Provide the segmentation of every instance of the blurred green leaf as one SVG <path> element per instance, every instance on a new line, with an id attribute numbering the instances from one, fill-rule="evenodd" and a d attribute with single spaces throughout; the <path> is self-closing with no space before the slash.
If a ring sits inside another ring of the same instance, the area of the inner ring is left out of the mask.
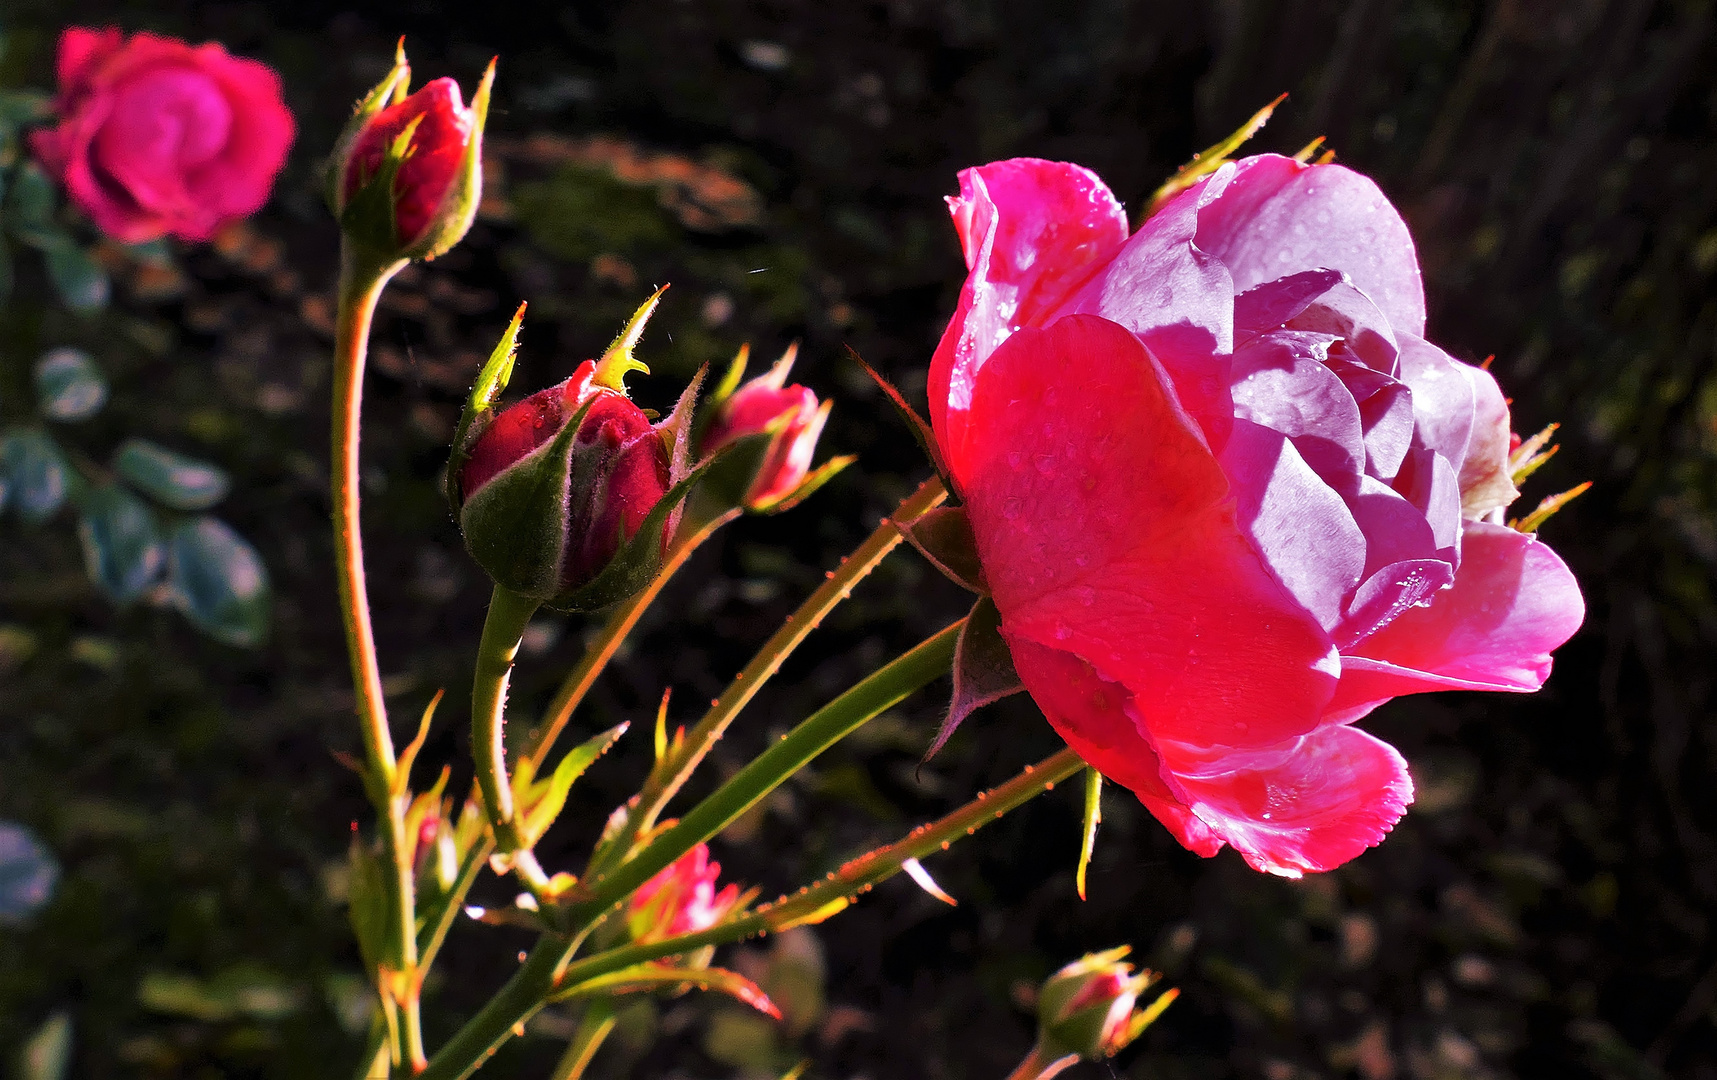
<path id="1" fill-rule="evenodd" d="M 111 292 L 111 285 L 106 272 L 83 248 L 70 238 L 63 236 L 43 247 L 44 255 L 50 279 L 66 306 L 76 312 L 84 313 L 96 311 L 106 306 Z"/>
<path id="2" fill-rule="evenodd" d="M 775 1022 L 754 1012 L 735 1009 L 721 1009 L 711 1016 L 704 1035 L 703 1048 L 710 1057 L 724 1064 L 743 1069 L 768 1069 L 780 1055 L 777 1042 Z"/>
<path id="3" fill-rule="evenodd" d="M 270 607 L 270 586 L 266 568 L 255 549 L 227 525 L 214 517 L 201 516 L 180 522 L 173 530 L 168 543 L 170 578 L 175 604 L 198 628 L 218 640 L 238 647 L 255 648 L 267 635 Z"/>
<path id="4" fill-rule="evenodd" d="M 166 558 L 160 527 L 152 510 L 141 499 L 113 483 L 94 488 L 83 501 L 79 532 L 88 572 L 92 581 L 117 603 L 126 604 L 139 597 L 160 577 Z"/>
<path id="5" fill-rule="evenodd" d="M 156 971 L 147 973 L 139 985 L 137 995 L 139 1003 L 152 1011 L 208 1022 L 245 1018 L 267 1022 L 277 1021 L 293 1014 L 302 1004 L 302 993 L 269 970 L 253 964 L 238 964 L 207 981 L 183 974 Z"/>
<path id="6" fill-rule="evenodd" d="M 25 627 L 12 624 L 0 624 L 0 676 L 17 669 L 37 651 L 38 645 L 37 636 Z"/>
<path id="7" fill-rule="evenodd" d="M 217 466 L 167 449 L 147 440 L 132 437 L 121 445 L 113 460 L 113 467 L 119 476 L 134 487 L 162 504 L 175 509 L 189 511 L 204 510 L 217 504 L 228 494 L 231 485 L 229 476 Z"/>
<path id="8" fill-rule="evenodd" d="M 19 1057 L 19 1069 L 22 1080 L 61 1080 L 65 1077 L 71 1056 L 73 1027 L 70 1016 L 64 1009 L 55 1012 L 40 1026 L 23 1047 Z"/>
<path id="9" fill-rule="evenodd" d="M 10 502 L 22 519 L 31 523 L 39 523 L 52 516 L 66 499 L 69 482 L 69 468 L 57 443 L 44 432 L 26 429 L 14 429 L 0 437 L 0 474 L 4 475 Z"/>
<path id="10" fill-rule="evenodd" d="M 60 872 L 51 854 L 28 828 L 13 822 L 0 821 L 0 925 L 20 923 L 28 918 L 49 901 Z"/>
<path id="11" fill-rule="evenodd" d="M 30 163 L 15 171 L 0 218 L 9 233 L 26 244 L 42 247 L 67 239 L 54 220 L 56 194 L 53 182 L 37 165 Z"/>
<path id="12" fill-rule="evenodd" d="M 107 399 L 108 387 L 104 375 L 89 354 L 80 349 L 63 347 L 50 350 L 38 360 L 34 370 L 34 380 L 40 413 L 48 419 L 63 422 L 73 422 L 88 419 L 100 411 Z"/>
<path id="13" fill-rule="evenodd" d="M 568 166 L 550 180 L 520 184 L 513 200 L 518 215 L 534 240 L 549 252 L 573 261 L 586 261 L 602 254 L 629 256 L 670 245 L 680 232 L 670 216 L 665 213 L 650 188 L 626 185 L 602 172 L 581 166 Z"/>

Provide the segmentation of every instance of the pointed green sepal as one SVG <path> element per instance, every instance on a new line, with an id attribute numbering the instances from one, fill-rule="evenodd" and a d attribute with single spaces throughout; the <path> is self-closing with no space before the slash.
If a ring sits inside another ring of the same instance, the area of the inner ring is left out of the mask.
<path id="1" fill-rule="evenodd" d="M 894 522 L 908 542 L 950 580 L 975 593 L 986 595 L 988 591 L 969 518 L 963 506 L 943 506 L 930 509 L 908 523 Z"/>
<path id="2" fill-rule="evenodd" d="M 1084 793 L 1084 808 L 1081 847 L 1076 873 L 1076 890 L 1081 900 L 1085 900 L 1087 896 L 1086 887 L 1087 873 L 1093 853 L 1098 827 L 1101 821 L 1101 808 L 1102 774 L 1095 768 L 1088 767 L 1086 771 Z"/>
<path id="3" fill-rule="evenodd" d="M 848 353 L 883 391 L 909 429 L 942 480 L 950 502 L 957 505 L 958 488 L 942 456 L 932 428 L 911 406 L 897 388 L 873 368 L 854 350 L 849 345 Z"/>
<path id="4" fill-rule="evenodd" d="M 990 596 L 981 596 L 962 625 L 953 660 L 953 695 L 948 713 L 925 757 L 926 762 L 937 753 L 969 715 L 977 709 L 1024 690 L 1005 640 L 1002 636 L 999 612 Z"/>
<path id="5" fill-rule="evenodd" d="M 433 260 L 452 248 L 466 235 L 474 221 L 482 198 L 482 145 L 497 67 L 497 59 L 492 58 L 483 75 L 469 107 L 473 115 L 473 128 L 462 158 L 459 172 L 445 194 L 435 219 L 420 238 L 401 253 L 403 258 Z"/>
<path id="6" fill-rule="evenodd" d="M 527 303 L 521 302 L 506 330 L 480 371 L 468 397 L 453 437 L 451 451 L 444 478 L 445 491 L 455 519 L 459 517 L 463 501 L 459 478 L 472 449 L 493 415 L 497 401 L 509 383 L 516 361 L 520 333 Z"/>
<path id="7" fill-rule="evenodd" d="M 403 36 L 398 42 L 394 64 L 386 76 L 356 104 L 353 115 L 340 134 L 325 164 L 323 177 L 324 195 L 328 205 L 337 218 L 343 218 L 345 208 L 344 173 L 352 148 L 370 120 L 388 106 L 404 99 L 409 89 L 410 67 L 406 60 Z"/>
<path id="8" fill-rule="evenodd" d="M 648 321 L 653 314 L 668 286 L 663 284 L 633 314 L 621 332 L 597 361 L 593 383 L 624 393 L 624 377 L 633 370 L 649 374 L 649 368 L 635 357 L 634 351 Z"/>
<path id="9" fill-rule="evenodd" d="M 533 783 L 522 767 L 513 779 L 522 821 L 522 831 L 527 845 L 533 844 L 542 837 L 560 814 L 573 783 L 626 732 L 630 724 L 622 723 L 593 737 L 571 751 L 560 761 L 548 780 Z"/>
<path id="10" fill-rule="evenodd" d="M 1140 224 L 1153 215 L 1177 195 L 1214 172 L 1229 160 L 1230 156 L 1268 122 L 1274 110 L 1288 95 L 1283 93 L 1250 117 L 1241 127 L 1219 142 L 1197 154 L 1172 177 L 1161 185 L 1151 197 L 1140 220 Z"/>

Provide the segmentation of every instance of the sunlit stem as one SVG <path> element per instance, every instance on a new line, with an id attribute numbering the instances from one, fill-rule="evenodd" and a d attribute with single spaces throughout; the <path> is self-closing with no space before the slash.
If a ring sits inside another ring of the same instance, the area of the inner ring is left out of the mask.
<path id="1" fill-rule="evenodd" d="M 333 531 L 339 599 L 366 759 L 366 789 L 384 824 L 379 830 L 383 842 L 389 928 L 383 985 L 384 1005 L 396 1002 L 401 1010 L 390 1055 L 394 1064 L 422 1064 L 423 1050 L 418 993 L 414 882 L 405 819 L 411 793 L 397 773 L 396 757 L 388 722 L 367 596 L 361 534 L 359 441 L 363 379 L 369 336 L 378 301 L 388 281 L 406 265 L 405 261 L 370 258 L 348 244 L 342 250 L 334 354 L 330 485 L 333 505 Z"/>
<path id="2" fill-rule="evenodd" d="M 829 746 L 949 670 L 962 620 L 948 627 L 846 691 L 783 737 L 634 857 L 602 880 L 581 885 L 582 897 L 560 913 L 569 925 L 588 925 L 633 891 L 645 880 L 702 841 L 724 828 Z M 667 952 L 650 946 L 642 958 L 601 965 L 599 971 L 568 964 L 583 935 L 572 939 L 546 934 L 514 975 L 489 1003 L 434 1056 L 423 1080 L 444 1080 L 467 1077 L 556 991 L 635 962 L 697 949 L 704 934 L 679 937 Z M 729 935 L 727 925 L 705 932 L 708 943 L 731 940 L 771 927 L 767 918 Z M 986 805 L 984 820 L 1023 799 Z M 636 955 L 639 946 L 603 954 L 597 959 Z M 1080 766 L 1075 757 L 1064 775 L 1069 775 Z M 899 858 L 927 853 L 914 850 Z M 940 835 L 932 845 L 940 849 Z"/>
<path id="3" fill-rule="evenodd" d="M 771 637 L 690 732 L 672 767 L 653 774 L 640 795 L 639 806 L 630 829 L 635 836 L 652 827 L 666 804 L 680 790 L 737 715 L 799 645 L 820 623 L 904 538 L 895 522 L 909 523 L 944 500 L 947 493 L 940 480 L 932 476 L 903 502 L 892 518 L 885 518 L 871 535 L 819 586 Z"/>
<path id="4" fill-rule="evenodd" d="M 477 782 L 498 849 L 503 855 L 516 856 L 527 874 L 535 859 L 525 860 L 524 843 L 516 825 L 513 793 L 505 761 L 505 703 L 510 676 L 525 629 L 540 606 L 540 602 L 497 585 L 492 594 L 475 663 L 472 697 L 472 748 Z"/>
<path id="5" fill-rule="evenodd" d="M 616 1016 L 612 998 L 595 996 L 589 1003 L 566 1051 L 551 1074 L 551 1080 L 581 1080 L 591 1061 L 616 1024 Z"/>
<path id="6" fill-rule="evenodd" d="M 1032 1050 L 1013 1072 L 1009 1074 L 1008 1080 L 1049 1080 L 1080 1061 L 1078 1054 L 1071 1054 L 1056 1058 L 1052 1058 L 1039 1047 L 1034 1046 Z"/>
<path id="7" fill-rule="evenodd" d="M 615 606 L 606 623 L 562 684 L 523 756 L 530 761 L 536 774 L 542 773 L 546 758 L 590 688 L 660 591 L 697 548 L 721 527 L 739 516 L 740 510 L 734 509 L 712 518 L 683 524 L 665 555 L 662 567 L 643 590 Z"/>

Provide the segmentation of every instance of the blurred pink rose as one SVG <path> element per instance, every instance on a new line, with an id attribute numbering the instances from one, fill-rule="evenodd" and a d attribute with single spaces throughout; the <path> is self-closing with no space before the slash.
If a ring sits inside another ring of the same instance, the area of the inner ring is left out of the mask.
<path id="1" fill-rule="evenodd" d="M 294 118 L 283 103 L 280 79 L 272 69 L 256 61 L 231 56 L 216 42 L 198 46 L 144 32 L 125 38 L 119 30 L 72 27 L 62 34 L 57 58 L 59 126 L 34 133 L 30 146 L 41 164 L 65 186 L 69 196 L 103 231 L 121 242 L 138 243 L 170 234 L 189 241 L 205 241 L 224 223 L 250 215 L 264 204 L 294 136 Z"/>
<path id="2" fill-rule="evenodd" d="M 720 404 L 702 440 L 702 452 L 707 456 L 742 438 L 766 432 L 774 425 L 779 425 L 745 498 L 746 506 L 763 510 L 792 495 L 807 478 L 818 439 L 828 416 L 828 407 L 820 407 L 814 391 L 796 384 L 785 385 L 786 369 L 778 368 L 746 383 Z"/>
<path id="3" fill-rule="evenodd" d="M 720 864 L 710 860 L 707 845 L 701 843 L 640 886 L 627 902 L 627 925 L 634 943 L 649 943 L 709 929 L 724 920 L 740 904 L 741 896 L 738 885 L 730 884 L 718 890 Z"/>
<path id="4" fill-rule="evenodd" d="M 1264 155 L 1231 163 L 1176 197 L 1130 235 L 1123 209 L 1093 172 L 1073 165 L 1021 158 L 963 172 L 960 197 L 949 200 L 971 273 L 930 370 L 930 419 L 966 507 L 1019 676 L 1057 730 L 1087 761 L 1132 790 L 1186 847 L 1208 856 L 1230 843 L 1256 868 L 1292 876 L 1335 867 L 1382 839 L 1412 800 L 1412 782 L 1396 749 L 1350 725 L 1393 696 L 1440 689 L 1536 691 L 1550 672 L 1550 653 L 1581 625 L 1584 604 L 1572 575 L 1546 544 L 1499 524 L 1511 499 L 1509 409 L 1492 376 L 1425 341 L 1425 306 L 1415 249 L 1402 218 L 1372 180 L 1345 168 Z"/>

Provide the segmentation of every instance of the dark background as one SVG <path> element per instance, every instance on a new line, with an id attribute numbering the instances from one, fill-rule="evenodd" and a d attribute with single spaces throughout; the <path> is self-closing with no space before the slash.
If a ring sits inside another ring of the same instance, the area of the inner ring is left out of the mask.
<path id="1" fill-rule="evenodd" d="M 368 531 L 382 661 L 403 716 L 443 685 L 460 702 L 486 593 L 433 489 L 457 399 L 519 298 L 532 303 L 518 385 L 546 384 L 601 348 L 650 283 L 674 282 L 642 351 L 656 375 L 632 380 L 645 404 L 666 405 L 695 366 L 749 341 L 766 357 L 798 338 L 802 380 L 839 400 L 823 452 L 859 452 L 861 464 L 796 513 L 733 527 L 680 575 L 588 704 L 583 729 L 646 718 L 666 685 L 687 722 L 794 604 L 926 470 L 910 440 L 840 352 L 848 342 L 915 395 L 964 271 L 941 203 L 960 167 L 1022 153 L 1091 165 L 1135 209 L 1168 172 L 1284 89 L 1292 94 L 1253 148 L 1291 152 L 1316 135 L 1381 183 L 1409 217 L 1426 271 L 1433 339 L 1469 360 L 1491 354 L 1522 433 L 1560 419 L 1563 449 L 1524 497 L 1596 482 L 1543 533 L 1579 574 L 1590 615 L 1534 698 L 1443 695 L 1398 701 L 1366 721 L 1413 762 L 1421 800 L 1385 844 L 1332 874 L 1294 884 L 1182 852 L 1130 798 L 1110 792 L 1087 904 L 1072 896 L 1078 798 L 1058 790 L 930 864 L 961 906 L 948 910 L 898 879 L 818 930 L 832 1014 L 775 1053 L 814 1057 L 812 1077 L 1002 1077 L 1031 1043 L 1018 989 L 1084 950 L 1130 942 L 1184 994 L 1136 1049 L 1075 1076 L 1717 1078 L 1717 742 L 1711 720 L 1717 423 L 1717 48 L 1709 0 L 1271 0 L 1027 2 L 458 4 L 437 0 L 372 5 L 10 0 L 3 82 L 47 86 L 59 27 L 110 22 L 221 42 L 280 68 L 301 134 L 272 206 L 223 249 L 182 250 L 179 295 L 122 287 L 111 312 L 80 321 L 48 304 L 36 270 L 0 318 L 0 415 L 27 409 L 29 364 L 44 347 L 81 343 L 114 375 L 114 405 L 82 438 L 97 453 L 130 432 L 211 457 L 241 481 L 222 512 L 263 549 L 278 593 L 273 638 L 255 653 L 213 646 L 168 612 L 111 610 L 85 585 L 69 523 L 0 526 L 0 620 L 29 629 L 43 647 L 0 675 L 0 814 L 36 828 L 66 871 L 57 899 L 26 929 L 0 928 L 0 1053 L 60 1008 L 75 1018 L 75 1076 L 345 1076 L 359 1041 L 337 1016 L 359 968 L 337 899 L 350 822 L 369 813 L 330 749 L 355 750 L 326 535 L 326 315 L 336 237 L 313 191 L 313 164 L 404 32 L 419 79 L 452 73 L 469 88 L 491 54 L 503 57 L 493 118 L 497 200 L 460 250 L 397 285 L 381 323 L 365 433 Z M 716 851 L 730 876 L 775 890 L 799 884 L 1054 748 L 1045 724 L 1023 699 L 980 713 L 933 763 L 914 770 L 939 716 L 937 687 L 822 760 Z M 961 612 L 961 596 L 908 552 L 888 561 L 750 708 L 714 763 L 726 769 L 862 673 Z M 636 1014 L 602 1070 L 646 1076 L 735 1076 L 737 1024 L 715 1003 L 687 997 Z M 504 979 L 522 938 L 466 923 L 444 956 L 429 1012 L 437 1042 Z M 642 776 L 648 739 L 632 739 L 583 781 L 544 856 L 575 869 L 598 821 Z M 602 133 L 711 171 L 677 188 L 643 184 L 607 159 L 565 167 L 524 140 L 546 132 L 571 141 Z M 139 989 L 166 974 L 275 993 L 278 1009 L 187 1010 Z M 540 706 L 578 650 L 577 620 L 525 662 L 513 708 Z M 540 1029 L 493 1064 L 494 1075 L 543 1076 L 560 1044 Z M 449 707 L 425 754 L 464 787 L 463 709 Z M 758 202 L 699 208 L 709 176 L 742 178 Z"/>

